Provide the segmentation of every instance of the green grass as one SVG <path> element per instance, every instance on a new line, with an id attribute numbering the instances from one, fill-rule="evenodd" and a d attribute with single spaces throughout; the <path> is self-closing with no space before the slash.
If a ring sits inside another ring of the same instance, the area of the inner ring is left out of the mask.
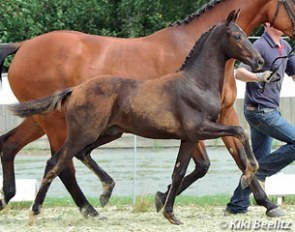
<path id="1" fill-rule="evenodd" d="M 221 206 L 225 206 L 229 201 L 231 195 L 217 195 L 213 196 L 177 196 L 175 205 L 197 205 L 204 206 L 208 205 Z M 144 212 L 150 209 L 154 208 L 154 196 L 150 195 L 137 196 L 136 203 L 134 206 L 134 212 Z M 75 204 L 72 199 L 73 198 L 67 197 L 62 198 L 48 198 L 45 200 L 44 207 L 71 207 L 75 206 Z M 129 205 L 133 205 L 133 197 L 112 197 L 109 202 L 107 206 L 117 206 L 117 207 Z M 9 207 L 18 209 L 27 208 L 31 206 L 32 202 L 13 202 L 9 203 Z M 295 205 L 295 196 L 285 196 L 283 204 Z M 96 207 L 100 206 L 98 198 L 88 198 L 89 202 Z M 276 204 L 276 197 L 270 197 L 271 200 Z M 252 200 L 253 204 L 254 202 L 253 198 Z"/>

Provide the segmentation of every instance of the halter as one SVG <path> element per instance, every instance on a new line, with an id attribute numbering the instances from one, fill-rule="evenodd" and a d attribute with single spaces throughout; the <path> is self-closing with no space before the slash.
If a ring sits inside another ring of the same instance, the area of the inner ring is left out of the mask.
<path id="1" fill-rule="evenodd" d="M 288 14 L 288 15 L 293 27 L 293 32 L 292 39 L 295 39 L 295 14 L 292 12 L 290 4 L 288 0 L 278 0 L 278 2 L 276 10 L 273 18 L 270 25 L 273 26 L 274 23 L 276 18 L 277 18 L 281 5 L 283 4 Z M 293 2 L 293 0 L 292 0 L 292 4 Z"/>

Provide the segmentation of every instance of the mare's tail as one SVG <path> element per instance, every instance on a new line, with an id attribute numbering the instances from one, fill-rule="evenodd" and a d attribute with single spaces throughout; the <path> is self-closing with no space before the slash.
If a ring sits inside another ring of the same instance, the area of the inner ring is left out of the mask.
<path id="1" fill-rule="evenodd" d="M 21 45 L 21 43 L 7 43 L 5 44 L 0 44 L 0 82 L 2 82 L 2 71 L 4 62 L 7 56 L 14 54 L 17 52 Z"/>
<path id="2" fill-rule="evenodd" d="M 62 106 L 63 102 L 67 97 L 71 95 L 73 88 L 69 88 L 59 91 L 57 91 L 51 95 L 48 96 L 43 98 L 39 98 L 31 101 L 21 103 L 12 105 L 9 106 L 9 109 L 16 115 L 22 117 L 28 117 L 37 114 L 45 114 L 53 111 L 57 108 L 59 108 Z"/>

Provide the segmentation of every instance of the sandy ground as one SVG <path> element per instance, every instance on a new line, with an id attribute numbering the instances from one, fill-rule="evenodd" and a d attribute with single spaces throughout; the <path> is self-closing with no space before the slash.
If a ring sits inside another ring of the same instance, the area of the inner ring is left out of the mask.
<path id="1" fill-rule="evenodd" d="M 287 217 L 269 219 L 265 215 L 264 208 L 255 206 L 251 207 L 249 212 L 245 215 L 225 215 L 223 211 L 224 207 L 202 206 L 193 205 L 191 206 L 175 206 L 175 214 L 184 223 L 178 226 L 170 224 L 162 215 L 157 213 L 153 210 L 146 212 L 134 213 L 131 206 L 120 206 L 120 208 L 112 206 L 101 209 L 99 218 L 84 219 L 76 208 L 72 207 L 60 208 L 43 208 L 42 212 L 37 218 L 33 226 L 28 226 L 28 209 L 19 210 L 6 208 L 0 214 L 0 232 L 15 232 L 38 231 L 43 232 L 47 231 L 62 232 L 72 232 L 113 231 L 117 232 L 122 231 L 183 231 L 187 232 L 206 231 L 211 232 L 218 231 L 295 231 L 295 206 L 282 206 L 288 213 Z"/>

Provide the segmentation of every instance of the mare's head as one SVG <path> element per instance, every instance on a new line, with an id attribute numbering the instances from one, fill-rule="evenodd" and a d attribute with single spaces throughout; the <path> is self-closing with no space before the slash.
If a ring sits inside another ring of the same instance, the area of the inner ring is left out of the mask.
<path id="1" fill-rule="evenodd" d="M 220 25 L 221 29 L 225 31 L 222 34 L 219 41 L 223 44 L 224 52 L 229 58 L 233 58 L 237 59 L 250 66 L 251 66 L 252 70 L 258 70 L 263 67 L 264 61 L 261 56 L 248 39 L 246 35 L 242 30 L 235 22 L 239 14 L 239 11 L 232 11 L 228 16 L 227 20 Z"/>
<path id="2" fill-rule="evenodd" d="M 262 22 L 268 22 L 275 28 L 281 31 L 288 36 L 293 39 L 295 39 L 295 0 L 266 0 L 258 2 L 264 6 L 260 6 L 260 11 L 256 13 L 262 20 Z"/>

